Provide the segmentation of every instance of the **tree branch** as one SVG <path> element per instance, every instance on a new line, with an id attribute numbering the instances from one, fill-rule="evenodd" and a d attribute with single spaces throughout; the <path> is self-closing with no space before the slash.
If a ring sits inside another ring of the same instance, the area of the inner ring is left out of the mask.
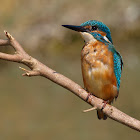
<path id="1" fill-rule="evenodd" d="M 100 99 L 92 95 L 89 96 L 88 93 L 79 85 L 68 78 L 62 75 L 51 69 L 36 59 L 30 56 L 26 53 L 22 47 L 9 33 L 5 31 L 5 34 L 8 39 L 6 40 L 0 39 L 0 46 L 4 46 L 11 45 L 15 50 L 15 54 L 12 54 L 0 53 L 0 59 L 11 61 L 24 64 L 24 65 L 28 66 L 31 70 L 27 70 L 23 68 L 19 67 L 25 72 L 23 75 L 24 76 L 42 76 L 65 88 L 73 93 L 83 100 L 89 104 L 94 107 L 94 108 L 87 110 L 84 111 L 86 112 L 95 109 L 102 109 L 103 104 L 104 104 L 102 99 Z M 140 132 L 140 121 L 133 118 L 122 112 L 116 108 L 108 104 L 107 104 L 103 110 L 104 113 L 110 118 L 127 126 Z M 86 100 L 88 96 L 90 97 Z"/>

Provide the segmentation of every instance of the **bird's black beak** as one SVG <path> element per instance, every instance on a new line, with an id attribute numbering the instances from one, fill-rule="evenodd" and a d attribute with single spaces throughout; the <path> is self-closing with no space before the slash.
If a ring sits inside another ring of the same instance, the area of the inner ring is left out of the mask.
<path id="1" fill-rule="evenodd" d="M 70 29 L 71 29 L 75 31 L 82 32 L 87 32 L 87 29 L 82 26 L 69 25 L 62 25 L 62 26 L 67 28 Z"/>

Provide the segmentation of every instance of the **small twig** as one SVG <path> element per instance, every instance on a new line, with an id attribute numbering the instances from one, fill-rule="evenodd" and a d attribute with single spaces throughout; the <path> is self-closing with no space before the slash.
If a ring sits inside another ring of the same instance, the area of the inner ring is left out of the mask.
<path id="1" fill-rule="evenodd" d="M 26 72 L 22 75 L 25 76 L 42 76 L 67 89 L 89 104 L 94 107 L 90 109 L 83 111 L 86 112 L 96 109 L 102 109 L 103 104 L 104 106 L 103 100 L 96 97 L 92 95 L 91 94 L 89 99 L 88 97 L 88 101 L 86 100 L 89 95 L 86 90 L 85 90 L 80 86 L 79 85 L 68 78 L 62 75 L 51 69 L 34 58 L 28 55 L 24 50 L 20 44 L 6 31 L 5 30 L 5 34 L 8 39 L 9 40 L 6 40 L 0 39 L 0 46 L 5 46 L 10 45 L 15 49 L 16 53 L 12 55 L 13 54 L 0 53 L 0 59 L 17 62 L 17 63 L 21 63 L 29 67 L 32 70 L 27 70 L 24 68 L 20 67 L 21 71 L 22 70 Z M 102 111 L 110 118 L 127 126 L 138 131 L 140 131 L 140 121 L 133 118 L 122 112 L 116 108 L 108 104 L 107 104 L 103 110 Z"/>
<path id="2" fill-rule="evenodd" d="M 11 35 L 6 31 L 4 30 L 5 35 L 6 35 L 9 40 L 13 40 L 15 38 L 11 37 L 13 36 Z"/>
<path id="3" fill-rule="evenodd" d="M 18 67 L 22 70 L 26 72 L 22 74 L 22 76 L 26 76 L 30 77 L 31 76 L 38 76 L 40 74 L 39 71 L 35 70 L 28 70 L 24 68 L 20 67 Z"/>
<path id="4" fill-rule="evenodd" d="M 26 76 L 26 75 L 29 76 L 31 71 L 28 70 L 24 68 L 20 67 L 18 67 L 22 70 L 26 72 L 25 73 L 21 75 Z"/>
<path id="5" fill-rule="evenodd" d="M 96 107 L 92 107 L 92 108 L 85 110 L 83 110 L 84 113 L 95 110 L 98 108 Z"/>

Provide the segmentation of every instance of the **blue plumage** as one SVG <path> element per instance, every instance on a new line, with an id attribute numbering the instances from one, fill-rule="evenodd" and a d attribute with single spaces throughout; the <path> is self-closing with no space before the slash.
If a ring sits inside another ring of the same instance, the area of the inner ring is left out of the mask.
<path id="1" fill-rule="evenodd" d="M 121 75 L 122 71 L 123 63 L 122 58 L 119 53 L 120 52 L 117 52 L 113 45 L 114 44 L 108 43 L 108 47 L 111 52 L 113 53 L 114 61 L 114 72 L 116 77 L 117 83 L 117 90 L 119 90 L 120 84 Z"/>
<path id="2" fill-rule="evenodd" d="M 114 52 L 114 56 L 113 54 L 114 58 L 114 71 L 117 81 L 117 89 L 119 90 L 120 85 L 120 81 L 122 70 L 122 68 L 123 64 L 122 59 L 119 53 L 118 52 Z"/>
<path id="3" fill-rule="evenodd" d="M 112 40 L 110 30 L 105 24 L 99 21 L 93 20 L 89 20 L 89 21 L 82 23 L 81 26 L 85 26 L 89 25 L 94 26 L 98 26 L 98 30 L 105 32 L 107 35 L 106 36 L 109 40 L 112 44 L 113 43 Z"/>
<path id="4" fill-rule="evenodd" d="M 106 45 L 110 42 L 108 42 L 104 39 L 102 35 L 96 32 L 91 32 L 90 34 L 97 40 L 106 44 Z"/>

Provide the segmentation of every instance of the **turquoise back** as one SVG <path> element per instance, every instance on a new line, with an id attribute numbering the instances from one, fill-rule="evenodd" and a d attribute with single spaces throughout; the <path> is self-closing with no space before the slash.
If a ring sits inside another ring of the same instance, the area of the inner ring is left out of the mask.
<path id="1" fill-rule="evenodd" d="M 117 52 L 113 45 L 114 44 L 108 43 L 108 47 L 111 52 L 113 53 L 114 61 L 114 72 L 116 77 L 117 83 L 117 87 L 118 91 L 120 87 L 120 83 L 121 79 L 120 81 L 121 77 L 122 69 L 123 67 L 123 63 L 121 55 L 120 56 L 119 52 Z"/>
<path id="2" fill-rule="evenodd" d="M 117 52 L 118 53 L 114 53 L 114 70 L 117 81 L 117 88 L 119 91 L 120 83 L 121 75 L 122 71 L 122 67 L 123 63 L 122 64 L 122 59 L 119 53 Z"/>

